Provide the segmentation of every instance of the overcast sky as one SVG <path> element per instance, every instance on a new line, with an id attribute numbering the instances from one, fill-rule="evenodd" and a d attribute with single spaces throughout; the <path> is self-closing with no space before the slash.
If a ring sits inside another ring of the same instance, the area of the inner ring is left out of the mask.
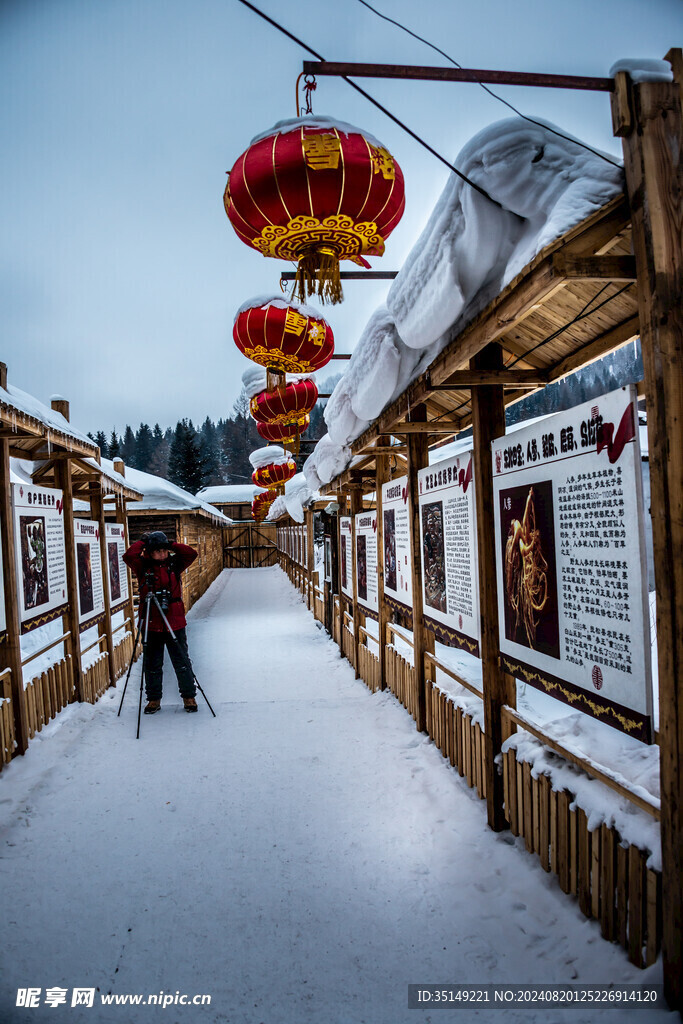
<path id="1" fill-rule="evenodd" d="M 0 272 L 1 359 L 8 363 L 10 382 L 47 402 L 54 392 L 70 399 L 72 422 L 82 430 L 121 430 L 126 423 L 174 424 L 178 419 L 229 416 L 248 362 L 235 348 L 231 333 L 235 310 L 249 297 L 279 291 L 279 272 L 289 266 L 249 250 L 234 234 L 221 205 L 226 173 L 255 134 L 296 113 L 294 87 L 305 53 L 235 0 L 5 0 L 0 3 L 0 146 L 2 153 Z M 620 57 L 660 57 L 683 40 L 683 0 L 572 0 L 562 5 L 543 0 L 419 0 L 376 0 L 374 6 L 436 42 L 463 66 L 603 76 Z M 437 54 L 371 13 L 356 0 L 254 0 L 266 11 L 330 60 L 442 65 Z M 398 269 L 426 220 L 446 180 L 448 170 L 339 79 L 320 78 L 313 110 L 360 126 L 379 138 L 401 163 L 406 179 L 406 212 L 376 269 Z M 363 85 L 451 160 L 475 132 L 510 113 L 476 85 L 365 81 Z M 608 95 L 505 87 L 500 92 L 527 113 L 547 118 L 595 146 L 620 156 L 620 144 L 612 138 Z M 344 306 L 327 308 L 340 352 L 350 352 L 371 312 L 386 296 L 387 284 L 346 283 Z"/>

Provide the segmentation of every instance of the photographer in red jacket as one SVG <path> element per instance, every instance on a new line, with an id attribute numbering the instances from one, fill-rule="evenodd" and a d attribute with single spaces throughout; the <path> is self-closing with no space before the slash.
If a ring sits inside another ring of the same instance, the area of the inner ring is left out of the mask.
<path id="1" fill-rule="evenodd" d="M 176 637 L 177 643 L 173 641 L 154 602 L 150 603 L 149 624 L 145 656 L 145 679 L 147 702 L 144 714 L 153 714 L 161 708 L 164 651 L 167 646 L 176 675 L 185 710 L 189 712 L 197 712 L 195 681 L 187 646 L 185 609 L 183 604 L 180 575 L 197 557 L 197 551 L 187 545 L 169 541 L 163 532 L 156 531 L 145 535 L 129 547 L 122 557 L 137 576 L 139 589 L 139 615 L 144 630 L 145 597 L 150 589 L 157 597 L 168 622 Z"/>

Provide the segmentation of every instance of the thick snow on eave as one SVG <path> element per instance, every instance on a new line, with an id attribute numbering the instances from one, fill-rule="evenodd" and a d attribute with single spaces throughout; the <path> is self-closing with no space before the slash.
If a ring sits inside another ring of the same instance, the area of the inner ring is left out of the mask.
<path id="1" fill-rule="evenodd" d="M 212 505 L 251 502 L 256 493 L 261 489 L 252 484 L 237 484 L 235 485 L 214 485 L 206 487 L 197 492 L 196 497 L 202 501 Z"/>
<path id="2" fill-rule="evenodd" d="M 142 501 L 136 504 L 134 511 L 146 510 L 177 511 L 181 512 L 202 510 L 208 513 L 215 522 L 224 525 L 230 524 L 232 520 L 206 501 L 162 478 L 130 467 L 126 467 L 126 482 L 144 495 Z"/>
<path id="3" fill-rule="evenodd" d="M 576 139 L 558 137 L 552 124 L 532 124 L 520 118 L 509 118 L 486 127 L 465 146 L 454 162 L 466 175 L 485 188 L 498 207 L 452 174 L 425 228 L 392 285 L 385 305 L 375 311 L 362 333 L 346 371 L 324 409 L 328 432 L 308 459 L 304 469 L 311 486 L 329 482 L 349 465 L 351 444 L 431 363 L 437 355 L 527 264 L 561 237 L 623 192 L 623 168 L 583 148 Z"/>
<path id="4" fill-rule="evenodd" d="M 321 497 L 318 491 L 311 489 L 303 473 L 298 473 L 290 480 L 285 483 L 285 494 L 277 497 L 269 510 L 268 520 L 273 521 L 285 514 L 289 514 L 292 519 L 300 524 L 304 522 L 304 509 L 309 506 Z"/>
<path id="5" fill-rule="evenodd" d="M 8 384 L 7 390 L 0 388 L 0 404 L 10 409 L 29 416 L 62 435 L 66 436 L 85 444 L 94 451 L 98 446 L 86 435 L 75 429 L 62 414 L 45 405 L 31 395 L 12 385 Z"/>

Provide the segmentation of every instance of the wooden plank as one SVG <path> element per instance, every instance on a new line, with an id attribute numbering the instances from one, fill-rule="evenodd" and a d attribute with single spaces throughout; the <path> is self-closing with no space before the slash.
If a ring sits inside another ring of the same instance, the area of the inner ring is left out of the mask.
<path id="1" fill-rule="evenodd" d="M 505 813 L 506 819 L 510 824 L 510 792 L 509 769 L 509 762 L 510 752 L 508 751 L 503 754 L 502 760 L 503 764 L 503 783 L 505 807 Z"/>
<path id="2" fill-rule="evenodd" d="M 517 387 L 546 384 L 550 378 L 547 369 L 532 368 L 522 369 L 500 369 L 493 371 L 455 370 L 446 380 L 439 384 L 432 384 L 431 379 L 427 370 L 426 388 L 431 391 L 468 389 L 474 386 L 492 386 Z"/>
<path id="3" fill-rule="evenodd" d="M 560 251 L 552 256 L 552 264 L 555 270 L 562 276 L 568 279 L 578 279 L 594 281 L 609 280 L 623 282 L 636 280 L 636 267 L 634 257 L 625 255 L 578 256 Z"/>
<path id="4" fill-rule="evenodd" d="M 661 933 L 662 911 L 661 899 L 662 885 L 661 873 L 646 868 L 646 942 L 645 967 L 651 966 L 657 959 L 661 945 Z"/>
<path id="5" fill-rule="evenodd" d="M 586 812 L 581 808 L 577 808 L 576 815 L 577 841 L 577 890 L 579 906 L 583 914 L 587 917 L 591 917 L 591 901 L 590 897 L 591 881 L 591 835 L 588 830 Z"/>
<path id="6" fill-rule="evenodd" d="M 533 835 L 532 844 L 533 848 L 533 852 L 540 853 L 540 780 L 536 778 L 531 781 L 532 787 L 532 813 Z"/>
<path id="7" fill-rule="evenodd" d="M 645 901 L 646 892 L 645 887 L 645 856 L 636 846 L 630 846 L 628 850 L 628 891 L 629 895 L 628 910 L 628 950 L 630 962 L 639 967 L 644 966 L 643 954 L 645 915 L 646 910 Z"/>
<path id="8" fill-rule="evenodd" d="M 416 728 L 423 733 L 426 729 L 425 676 L 425 653 L 434 652 L 434 634 L 425 626 L 422 592 L 422 553 L 420 536 L 418 471 L 429 464 L 428 438 L 422 433 L 408 436 L 408 458 L 407 469 L 408 503 L 410 522 L 410 538 L 414 657 L 416 702 L 415 714 Z M 422 405 L 414 409 L 412 417 L 415 422 L 423 421 L 426 417 L 426 408 Z"/>
<path id="9" fill-rule="evenodd" d="M 558 868 L 558 876 L 560 887 L 564 893 L 570 893 L 570 855 L 569 816 L 569 793 L 565 790 L 558 792 L 557 807 L 557 840 L 558 852 L 557 856 Z"/>
<path id="10" fill-rule="evenodd" d="M 602 842 L 602 830 L 599 828 L 590 833 L 591 837 L 591 916 L 597 920 L 600 918 L 601 908 L 600 890 L 601 882 Z"/>
<path id="11" fill-rule="evenodd" d="M 601 856 L 600 901 L 601 905 L 600 914 L 601 931 L 604 938 L 611 941 L 615 938 L 615 832 L 603 823 L 601 827 Z"/>
<path id="12" fill-rule="evenodd" d="M 634 316 L 607 330 L 586 344 L 576 349 L 553 366 L 549 372 L 549 380 L 552 382 L 578 370 L 613 351 L 635 338 L 639 333 L 639 316 Z"/>
<path id="13" fill-rule="evenodd" d="M 524 808 L 524 829 L 523 833 L 525 841 L 525 845 L 528 852 L 533 852 L 533 812 L 532 789 L 531 766 L 529 762 L 524 762 L 523 767 L 523 784 L 524 794 L 523 798 Z"/>
<path id="14" fill-rule="evenodd" d="M 22 678 L 18 589 L 15 548 L 15 539 L 9 455 L 9 440 L 3 437 L 0 441 L 0 543 L 5 601 L 5 611 L 7 635 L 4 643 L 0 645 L 0 669 L 10 668 L 11 708 L 14 720 L 14 732 L 17 754 L 24 754 L 27 748 L 29 736 L 26 702 Z"/>
<path id="15" fill-rule="evenodd" d="M 502 780 L 496 769 L 495 760 L 502 747 L 502 708 L 507 705 L 514 708 L 516 704 L 516 688 L 514 680 L 500 669 L 497 576 L 495 546 L 489 541 L 495 534 L 492 468 L 490 446 L 492 439 L 505 434 L 505 418 L 502 388 L 490 387 L 472 389 L 472 414 L 474 445 L 473 459 L 477 528 L 481 637 L 480 642 L 484 711 L 485 755 L 488 824 L 496 832 L 507 827 L 503 806 Z M 471 370 L 491 372 L 503 369 L 503 355 L 499 346 L 491 346 L 473 359 Z"/>
<path id="16" fill-rule="evenodd" d="M 517 805 L 517 835 L 524 836 L 524 814 L 525 810 L 524 795 L 523 762 L 516 761 L 516 765 Z"/>
<path id="17" fill-rule="evenodd" d="M 613 120 L 622 136 L 627 191 L 632 211 L 633 246 L 638 274 L 638 299 L 647 401 L 653 543 L 657 607 L 658 665 L 660 717 L 661 819 L 663 903 L 667 910 L 663 920 L 662 948 L 665 994 L 671 1007 L 683 1012 L 683 973 L 680 968 L 683 943 L 683 701 L 683 541 L 683 446 L 679 442 L 683 421 L 683 135 L 680 83 L 644 82 L 613 94 Z"/>
<path id="18" fill-rule="evenodd" d="M 459 705 L 455 710 L 455 721 L 454 725 L 455 733 L 455 765 L 460 776 L 463 777 L 463 755 L 462 728 L 463 714 L 462 709 Z"/>
<path id="19" fill-rule="evenodd" d="M 629 849 L 619 842 L 616 852 L 616 903 L 615 928 L 617 940 L 624 950 L 628 948 L 628 914 L 629 892 Z"/>
<path id="20" fill-rule="evenodd" d="M 538 780 L 539 784 L 539 854 L 542 867 L 546 872 L 550 871 L 550 781 L 549 777 L 545 775 L 541 775 Z"/>
<path id="21" fill-rule="evenodd" d="M 508 819 L 509 827 L 513 835 L 518 835 L 517 824 L 517 787 L 516 758 L 514 749 L 507 752 L 508 764 L 509 809 Z"/>
<path id="22" fill-rule="evenodd" d="M 559 862 L 558 857 L 558 792 L 551 788 L 549 795 L 550 801 L 550 866 L 553 873 L 557 874 Z"/>
<path id="23" fill-rule="evenodd" d="M 578 839 L 577 816 L 576 809 L 569 808 L 568 812 L 569 820 L 569 867 L 570 871 L 569 884 L 569 890 L 571 894 L 576 895 L 578 891 Z"/>

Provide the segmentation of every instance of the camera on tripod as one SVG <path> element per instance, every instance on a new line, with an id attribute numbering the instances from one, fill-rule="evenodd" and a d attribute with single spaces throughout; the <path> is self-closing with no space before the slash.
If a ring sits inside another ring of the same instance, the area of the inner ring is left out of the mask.
<path id="1" fill-rule="evenodd" d="M 169 588 L 155 588 L 155 574 L 151 571 L 145 572 L 145 584 L 148 590 L 153 593 L 159 603 L 161 610 L 165 615 L 168 612 L 171 601 L 171 593 Z"/>

